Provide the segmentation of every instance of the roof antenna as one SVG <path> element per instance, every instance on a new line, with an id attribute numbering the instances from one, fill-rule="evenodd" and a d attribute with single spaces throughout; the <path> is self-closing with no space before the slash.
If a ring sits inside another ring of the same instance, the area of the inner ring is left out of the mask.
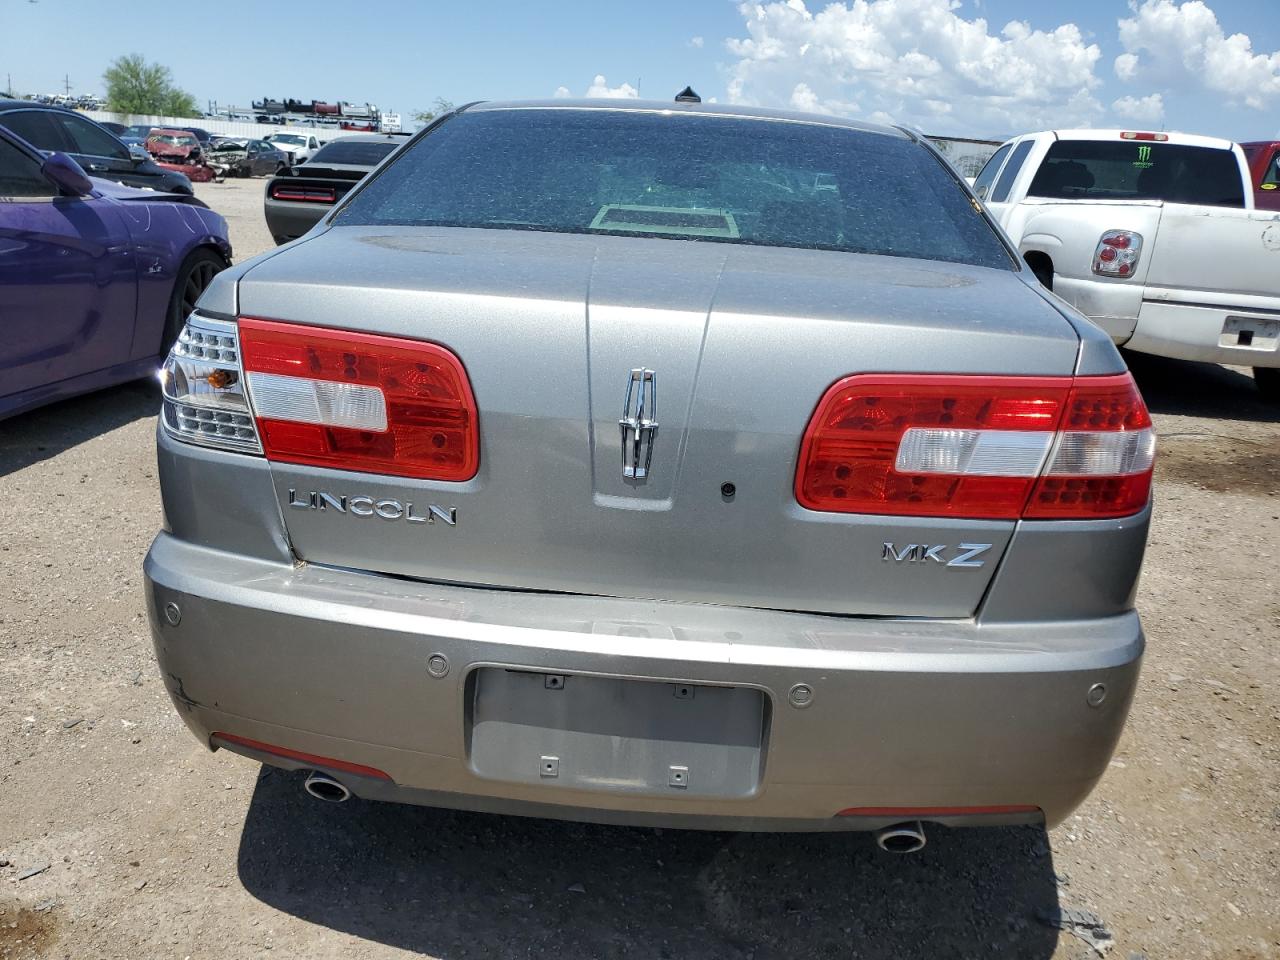
<path id="1" fill-rule="evenodd" d="M 675 102 L 692 103 L 702 103 L 701 97 L 693 90 L 691 86 L 687 86 L 675 96 Z"/>

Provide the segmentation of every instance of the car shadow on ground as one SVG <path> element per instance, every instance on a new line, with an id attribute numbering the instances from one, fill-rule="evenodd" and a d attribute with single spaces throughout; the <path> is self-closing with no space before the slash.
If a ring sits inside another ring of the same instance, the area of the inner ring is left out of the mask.
<path id="1" fill-rule="evenodd" d="M 1250 374 L 1216 364 L 1186 361 L 1126 352 L 1124 357 L 1152 413 L 1203 417 L 1224 420 L 1262 422 L 1280 422 L 1280 406 L 1263 401 Z"/>
<path id="2" fill-rule="evenodd" d="M 157 415 L 161 401 L 158 386 L 151 380 L 141 380 L 113 388 L 65 400 L 0 421 L 0 478 L 13 473 L 136 420 Z"/>
<path id="3" fill-rule="evenodd" d="M 914 855 L 887 854 L 877 849 L 868 834 L 736 834 L 611 827 L 458 812 L 363 801 L 327 804 L 304 795 L 302 774 L 263 768 L 256 785 L 239 847 L 238 874 L 248 893 L 277 910 L 337 931 L 446 960 L 477 957 L 642 958 L 892 958 L 898 960 L 999 956 L 1043 960 L 1054 954 L 1058 933 L 1036 921 L 1036 912 L 1057 907 L 1057 888 L 1047 836 L 1041 828 L 931 829 L 927 848 Z"/>

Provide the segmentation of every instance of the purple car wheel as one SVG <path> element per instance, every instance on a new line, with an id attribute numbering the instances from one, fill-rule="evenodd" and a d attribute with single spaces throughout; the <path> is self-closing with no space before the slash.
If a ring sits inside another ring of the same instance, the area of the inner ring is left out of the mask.
<path id="1" fill-rule="evenodd" d="M 221 255 L 209 249 L 198 249 L 190 254 L 183 262 L 177 273 L 176 281 L 170 301 L 164 336 L 160 353 L 166 353 L 176 339 L 186 319 L 194 310 L 197 302 L 214 277 L 228 265 Z"/>

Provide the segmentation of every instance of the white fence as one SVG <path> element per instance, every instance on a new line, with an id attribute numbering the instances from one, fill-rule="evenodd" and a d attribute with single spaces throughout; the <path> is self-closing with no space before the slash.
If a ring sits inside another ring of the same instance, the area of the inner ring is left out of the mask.
<path id="1" fill-rule="evenodd" d="M 93 120 L 135 125 L 148 124 L 155 127 L 185 128 L 198 127 L 206 130 L 215 135 L 252 139 L 261 139 L 268 135 L 286 132 L 305 135 L 314 133 L 320 141 L 325 142 L 355 132 L 342 130 L 335 126 L 310 127 L 296 124 L 288 126 L 250 122 L 229 121 L 206 118 L 183 118 L 159 116 L 128 115 L 103 111 L 80 111 Z"/>

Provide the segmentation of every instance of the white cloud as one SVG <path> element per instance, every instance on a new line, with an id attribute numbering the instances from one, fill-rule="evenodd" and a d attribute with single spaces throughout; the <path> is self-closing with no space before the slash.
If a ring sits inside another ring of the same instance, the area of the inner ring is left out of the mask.
<path id="1" fill-rule="evenodd" d="M 1135 0 L 1131 5 L 1132 16 L 1119 21 L 1119 38 L 1126 52 L 1116 59 L 1116 74 L 1123 79 L 1138 79 L 1175 88 L 1202 88 L 1224 95 L 1227 100 L 1261 110 L 1280 99 L 1280 52 L 1254 53 L 1249 35 L 1241 33 L 1226 35 L 1213 10 L 1200 0 L 1176 3 L 1171 0 Z M 1264 5 L 1274 13 L 1274 0 Z"/>
<path id="2" fill-rule="evenodd" d="M 1116 57 L 1114 64 L 1115 73 L 1121 80 L 1128 80 L 1132 79 L 1136 76 L 1139 60 L 1136 54 L 1126 53 Z"/>
<path id="3" fill-rule="evenodd" d="M 1105 111 L 1091 92 L 1101 84 L 1094 71 L 1102 52 L 1096 44 L 1087 44 L 1079 28 L 1069 21 L 1049 30 L 1033 29 L 1027 22 L 1011 21 L 994 34 L 984 18 L 967 19 L 956 12 L 961 5 L 953 0 L 853 0 L 828 4 L 814 14 L 802 0 L 739 4 L 747 36 L 725 42 L 737 61 L 728 68 L 727 90 L 730 102 L 781 105 L 829 113 L 851 113 L 917 124 L 933 132 L 1000 133 L 1053 126 L 1087 125 Z"/>
<path id="4" fill-rule="evenodd" d="M 605 75 L 596 75 L 592 83 L 588 88 L 585 94 L 586 98 L 634 98 L 638 96 L 638 90 L 630 84 L 625 82 L 616 87 L 609 87 Z"/>
<path id="5" fill-rule="evenodd" d="M 1127 96 L 1115 100 L 1111 105 L 1111 109 L 1118 118 L 1153 123 L 1164 119 L 1164 106 L 1162 94 L 1156 93 L 1144 97 L 1138 98 Z"/>
<path id="6" fill-rule="evenodd" d="M 689 46 L 696 49 L 700 49 L 704 47 L 704 38 L 701 36 L 693 36 L 688 42 Z"/>
<path id="7" fill-rule="evenodd" d="M 800 81 L 793 90 L 790 99 L 790 105 L 800 111 L 812 112 L 819 109 L 818 97 L 806 83 Z"/>
<path id="8" fill-rule="evenodd" d="M 638 98 L 638 89 L 625 82 L 615 87 L 610 87 L 605 76 L 601 74 L 597 74 L 582 96 L 586 98 Z M 562 85 L 557 87 L 553 95 L 556 98 L 567 98 L 575 96 L 569 87 Z"/>

